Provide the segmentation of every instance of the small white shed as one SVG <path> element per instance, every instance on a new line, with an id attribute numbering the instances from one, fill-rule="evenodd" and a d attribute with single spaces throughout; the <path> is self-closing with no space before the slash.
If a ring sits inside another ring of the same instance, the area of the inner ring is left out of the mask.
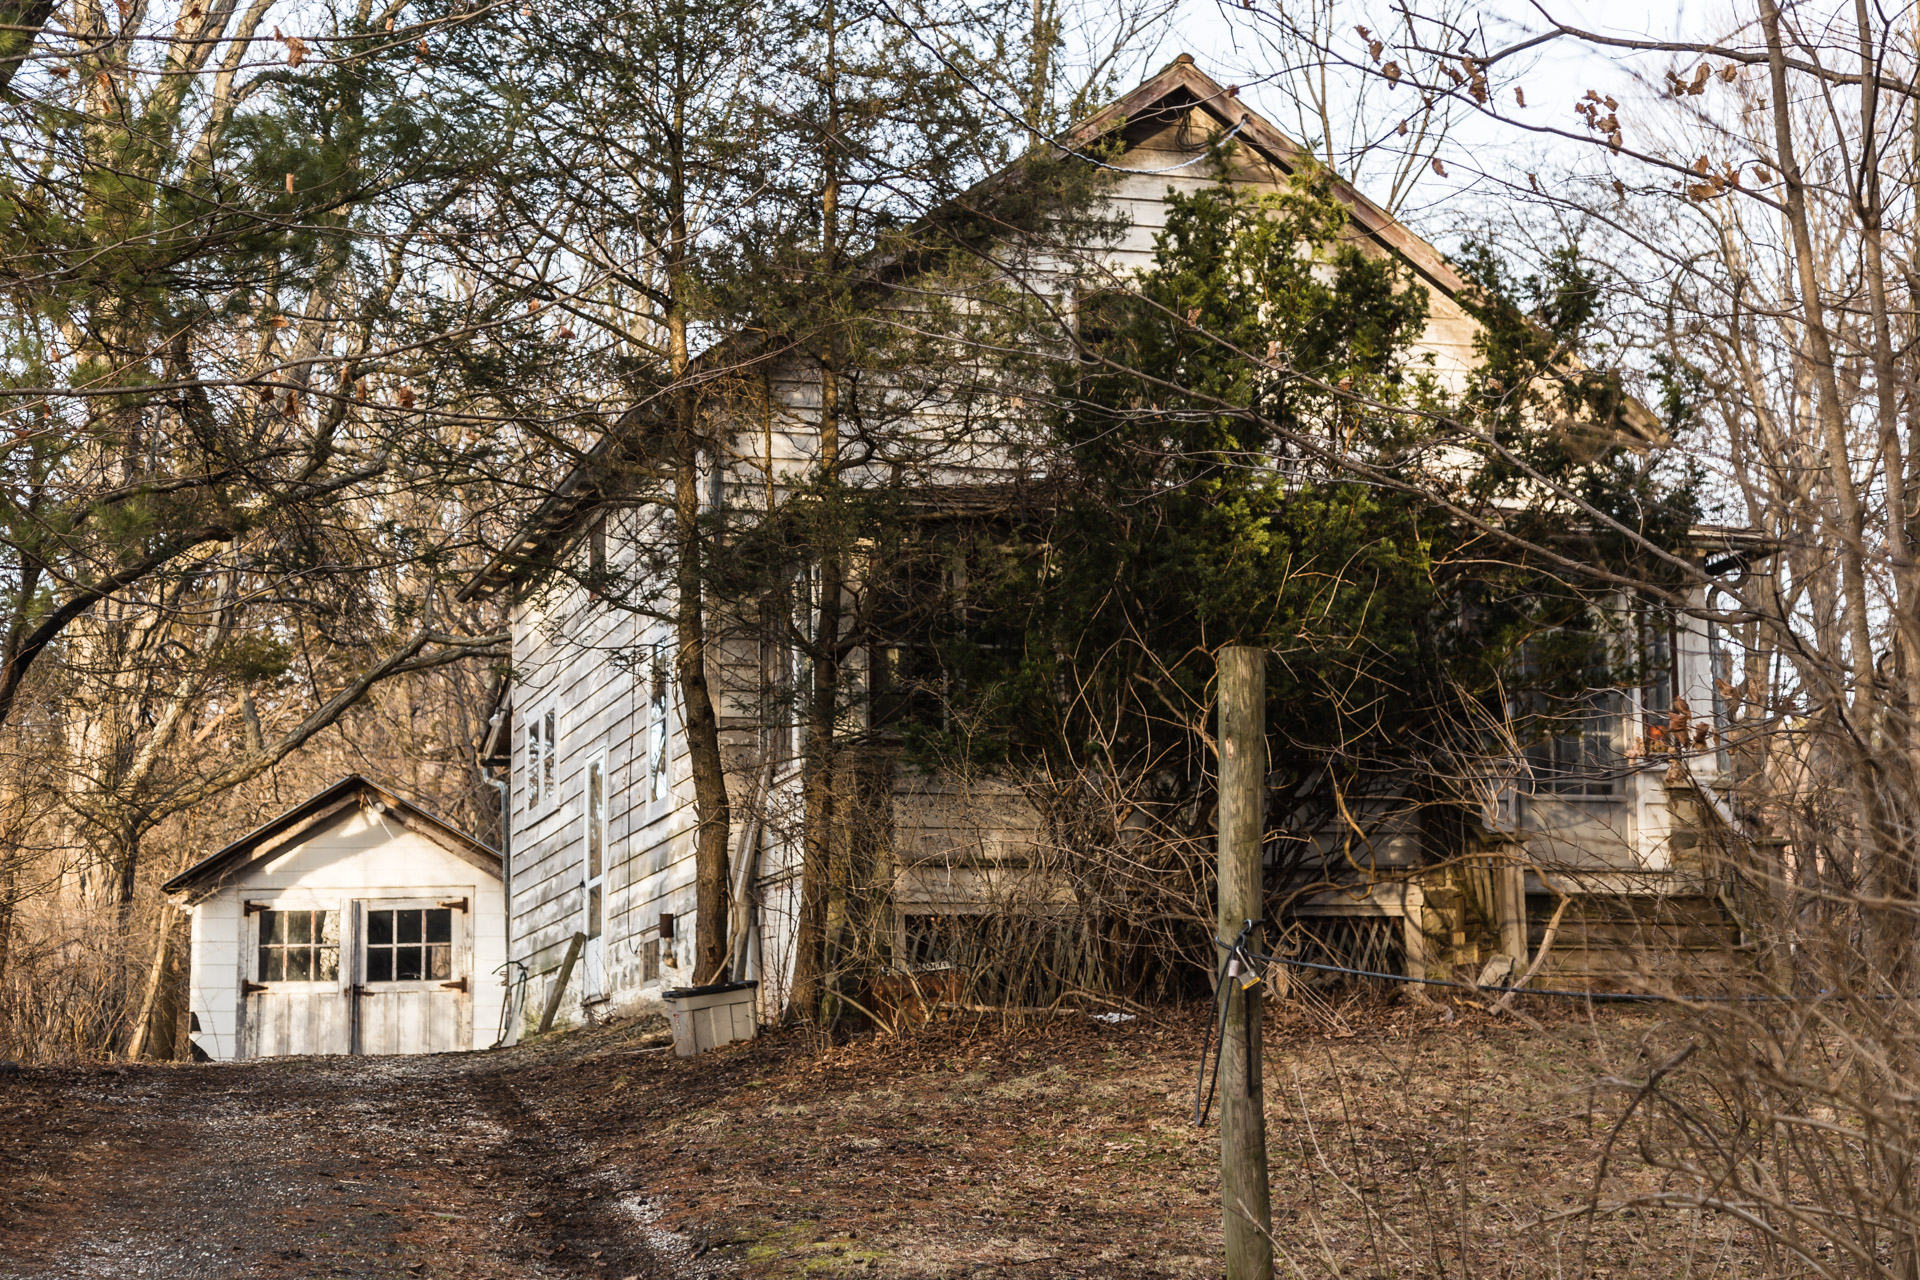
<path id="1" fill-rule="evenodd" d="M 501 858 L 496 852 L 436 816 L 364 777 L 352 774 L 167 881 L 164 888 L 191 913 L 190 1003 L 199 1047 L 215 1060 L 305 1054 L 390 1054 L 456 1051 L 493 1044 L 498 1034 L 507 946 Z"/>

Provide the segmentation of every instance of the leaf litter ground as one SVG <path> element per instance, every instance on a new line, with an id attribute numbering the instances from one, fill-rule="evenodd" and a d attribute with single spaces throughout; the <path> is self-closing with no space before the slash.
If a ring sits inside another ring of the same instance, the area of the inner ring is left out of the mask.
<path id="1" fill-rule="evenodd" d="M 1111 1024 L 1072 1014 L 1016 1026 L 971 1016 L 896 1037 L 862 1035 L 836 1044 L 791 1031 L 685 1062 L 659 1047 L 658 1023 L 622 1022 L 496 1052 L 409 1059 L 297 1059 L 199 1066 L 38 1067 L 0 1078 L 0 1280 L 82 1277 L 594 1277 L 807 1276 L 1176 1278 L 1221 1275 L 1215 1129 L 1191 1125 L 1193 1076 L 1207 1011 L 1193 1006 Z M 1758 1274 L 1736 1228 L 1690 1215 L 1584 1214 L 1595 1165 L 1621 1104 L 1591 1082 L 1640 1075 L 1666 1032 L 1657 1014 L 1566 1012 L 1533 1029 L 1429 1004 L 1369 1004 L 1334 1013 L 1281 1006 L 1268 1027 L 1266 1062 L 1276 1244 L 1281 1276 L 1722 1276 Z M 1611 1196 L 1634 1189 L 1635 1172 L 1617 1153 Z"/>

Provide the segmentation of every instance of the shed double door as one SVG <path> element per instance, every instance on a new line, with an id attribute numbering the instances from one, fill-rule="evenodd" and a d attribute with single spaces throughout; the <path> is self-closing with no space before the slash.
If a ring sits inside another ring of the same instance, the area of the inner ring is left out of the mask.
<path id="1" fill-rule="evenodd" d="M 394 898 L 355 902 L 354 1053 L 377 1055 L 464 1051 L 472 1046 L 471 959 L 465 901 Z"/>

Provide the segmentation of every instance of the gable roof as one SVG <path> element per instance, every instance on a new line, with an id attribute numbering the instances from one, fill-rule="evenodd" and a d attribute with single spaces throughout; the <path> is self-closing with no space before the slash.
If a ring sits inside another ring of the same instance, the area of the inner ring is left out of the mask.
<path id="1" fill-rule="evenodd" d="M 1238 86 L 1223 86 L 1200 70 L 1190 55 L 1183 53 L 1165 68 L 1121 98 L 1072 127 L 1059 140 L 1062 147 L 1077 152 L 1126 134 L 1145 136 L 1193 109 L 1202 110 L 1269 162 L 1291 174 L 1305 167 L 1326 167 L 1267 120 L 1238 99 Z M 1453 297 L 1471 288 L 1445 260 L 1441 253 L 1338 175 L 1332 175 L 1332 188 L 1364 235 L 1403 261 L 1430 286 Z"/>
<path id="2" fill-rule="evenodd" d="M 503 874 L 502 858 L 496 851 L 436 815 L 391 790 L 355 773 L 326 787 L 163 883 L 162 890 L 169 894 L 189 894 L 196 900 L 207 896 L 252 863 L 294 845 L 341 814 L 359 806 L 373 807 L 498 880 Z"/>
<path id="3" fill-rule="evenodd" d="M 1055 144 L 1063 155 L 1077 155 L 1116 139 L 1140 141 L 1197 108 L 1268 162 L 1290 175 L 1304 168 L 1326 169 L 1312 154 L 1238 99 L 1238 86 L 1224 86 L 1200 70 L 1190 55 L 1182 53 L 1172 63 L 1114 102 L 1066 130 Z M 488 597 L 546 562 L 569 541 L 585 514 L 610 499 L 605 483 L 615 461 L 615 441 L 643 423 L 640 415 L 633 411 L 615 421 L 557 488 L 523 523 L 517 535 L 455 594 L 462 601 Z M 1472 289 L 1438 250 L 1337 174 L 1330 175 L 1335 196 L 1348 208 L 1354 227 L 1379 249 L 1400 260 L 1429 287 L 1455 300 Z M 1622 413 L 1625 425 L 1642 446 L 1668 443 L 1657 418 L 1635 399 L 1626 396 Z M 1010 166 L 975 183 L 973 194 L 988 191 L 1002 183 L 1015 167 Z"/>

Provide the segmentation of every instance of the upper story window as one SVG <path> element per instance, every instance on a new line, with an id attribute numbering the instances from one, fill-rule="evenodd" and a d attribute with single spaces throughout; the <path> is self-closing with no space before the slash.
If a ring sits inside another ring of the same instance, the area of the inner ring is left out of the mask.
<path id="1" fill-rule="evenodd" d="M 526 791 L 528 812 L 540 811 L 554 802 L 556 791 L 556 745 L 557 715 L 553 708 L 531 714 L 525 724 L 526 744 Z"/>
<path id="2" fill-rule="evenodd" d="M 670 727 L 669 716 L 669 651 L 665 642 L 654 646 L 652 660 L 647 664 L 648 714 L 645 796 L 650 803 L 665 800 L 669 792 Z"/>
<path id="3" fill-rule="evenodd" d="M 607 519 L 604 513 L 594 517 L 587 529 L 585 574 L 588 593 L 595 598 L 600 598 L 606 594 L 608 580 Z"/>

